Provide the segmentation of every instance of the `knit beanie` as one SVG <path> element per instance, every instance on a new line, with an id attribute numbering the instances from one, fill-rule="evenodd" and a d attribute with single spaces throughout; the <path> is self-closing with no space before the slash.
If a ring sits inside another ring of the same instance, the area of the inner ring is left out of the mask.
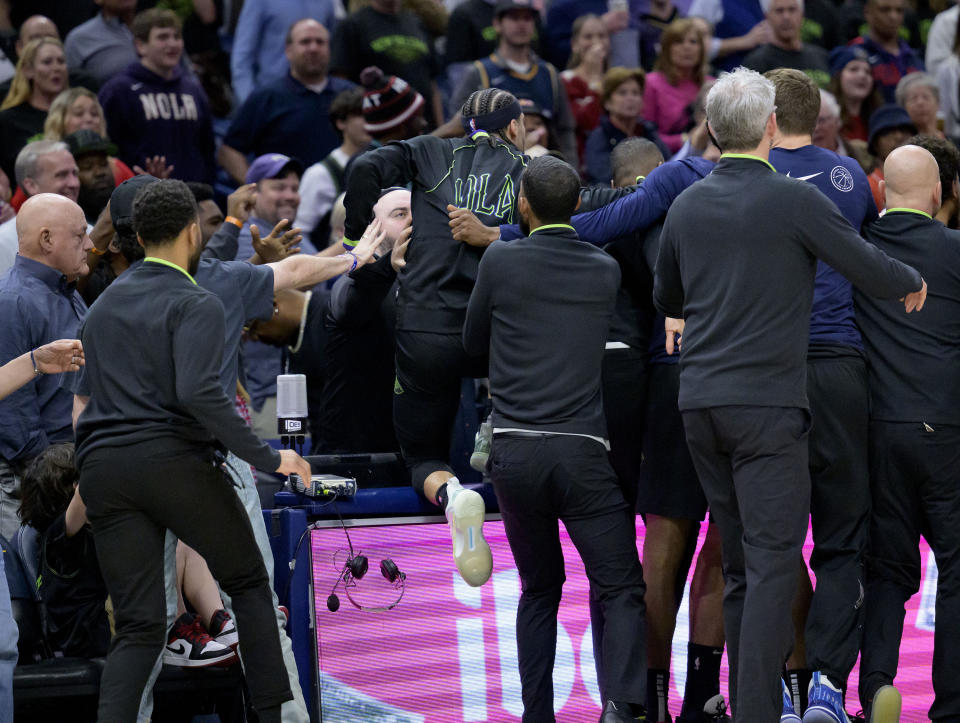
<path id="1" fill-rule="evenodd" d="M 402 79 L 395 76 L 386 77 L 378 67 L 368 67 L 361 72 L 360 81 L 365 90 L 362 111 L 366 131 L 373 134 L 381 133 L 399 126 L 414 115 L 424 104 L 423 96 Z"/>

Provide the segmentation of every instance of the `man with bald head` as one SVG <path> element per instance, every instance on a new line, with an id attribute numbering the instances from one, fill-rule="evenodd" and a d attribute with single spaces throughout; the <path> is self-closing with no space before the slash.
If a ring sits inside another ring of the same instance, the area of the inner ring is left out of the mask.
<path id="1" fill-rule="evenodd" d="M 59 338 L 75 338 L 86 313 L 86 306 L 75 288 L 76 279 L 89 272 L 86 262 L 87 252 L 92 248 L 83 211 L 73 200 L 57 194 L 39 193 L 26 200 L 16 218 L 19 252 L 12 268 L 0 280 L 0 365 L 46 343 Z M 0 402 L 0 534 L 9 540 L 19 525 L 19 475 L 30 461 L 52 443 L 72 441 L 72 394 L 61 386 L 61 375 L 39 375 L 36 381 L 23 387 Z"/>
<path id="2" fill-rule="evenodd" d="M 918 269 L 931 289 L 922 313 L 906 316 L 898 312 L 896 303 L 855 294 L 857 317 L 867 352 L 871 401 L 870 439 L 872 474 L 872 502 L 865 616 L 859 691 L 867 720 L 897 720 L 886 716 L 899 711 L 899 697 L 890 686 L 896 676 L 906 600 L 920 588 L 921 570 L 918 543 L 922 533 L 933 550 L 939 568 L 932 677 L 935 697 L 928 716 L 936 721 L 960 720 L 960 532 L 960 367 L 960 232 L 951 230 L 932 218 L 940 206 L 942 192 L 937 162 L 929 152 L 912 144 L 895 149 L 887 158 L 881 189 L 886 198 L 887 213 L 865 230 L 865 238 L 891 256 Z"/>

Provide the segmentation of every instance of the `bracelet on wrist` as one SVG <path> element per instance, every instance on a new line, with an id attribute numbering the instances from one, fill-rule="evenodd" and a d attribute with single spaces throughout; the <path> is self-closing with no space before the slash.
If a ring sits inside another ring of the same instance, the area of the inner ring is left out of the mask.
<path id="1" fill-rule="evenodd" d="M 34 352 L 32 348 L 29 353 L 31 362 L 32 363 L 35 376 L 39 376 L 45 374 L 39 368 L 35 359 Z"/>
<path id="2" fill-rule="evenodd" d="M 339 255 L 342 258 L 348 259 L 352 259 L 352 264 L 349 270 L 344 273 L 349 273 L 353 271 L 357 268 L 358 264 L 358 258 L 353 252 L 349 251 Z"/>
<path id="3" fill-rule="evenodd" d="M 242 228 L 244 224 L 241 220 L 233 216 L 227 215 L 224 220 L 224 223 L 234 224 L 238 228 Z"/>

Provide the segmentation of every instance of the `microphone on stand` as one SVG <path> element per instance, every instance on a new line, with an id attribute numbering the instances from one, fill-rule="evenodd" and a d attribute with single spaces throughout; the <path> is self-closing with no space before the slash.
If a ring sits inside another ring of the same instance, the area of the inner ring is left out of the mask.
<path id="1" fill-rule="evenodd" d="M 277 376 L 277 419 L 278 431 L 283 447 L 293 449 L 302 455 L 306 428 L 308 419 L 308 410 L 306 384 L 306 376 L 302 374 L 286 374 Z"/>

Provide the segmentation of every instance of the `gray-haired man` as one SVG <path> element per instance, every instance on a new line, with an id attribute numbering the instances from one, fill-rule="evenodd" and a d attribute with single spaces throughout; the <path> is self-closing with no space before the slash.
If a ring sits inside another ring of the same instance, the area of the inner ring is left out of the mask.
<path id="1" fill-rule="evenodd" d="M 708 125 L 724 154 L 712 174 L 680 195 L 667 214 L 656 269 L 654 303 L 667 318 L 667 350 L 672 352 L 679 333 L 683 333 L 679 402 L 691 455 L 721 534 L 725 580 L 724 619 L 731 665 L 731 697 L 736 722 L 769 723 L 782 719 L 781 672 L 793 638 L 790 613 L 809 517 L 810 481 L 807 466 L 807 437 L 810 417 L 805 385 L 809 321 L 818 256 L 869 294 L 884 298 L 904 298 L 907 311 L 922 307 L 927 287 L 918 273 L 865 243 L 830 202 L 812 185 L 776 174 L 767 159 L 777 127 L 773 83 L 754 72 L 742 68 L 721 77 L 707 96 Z"/>

